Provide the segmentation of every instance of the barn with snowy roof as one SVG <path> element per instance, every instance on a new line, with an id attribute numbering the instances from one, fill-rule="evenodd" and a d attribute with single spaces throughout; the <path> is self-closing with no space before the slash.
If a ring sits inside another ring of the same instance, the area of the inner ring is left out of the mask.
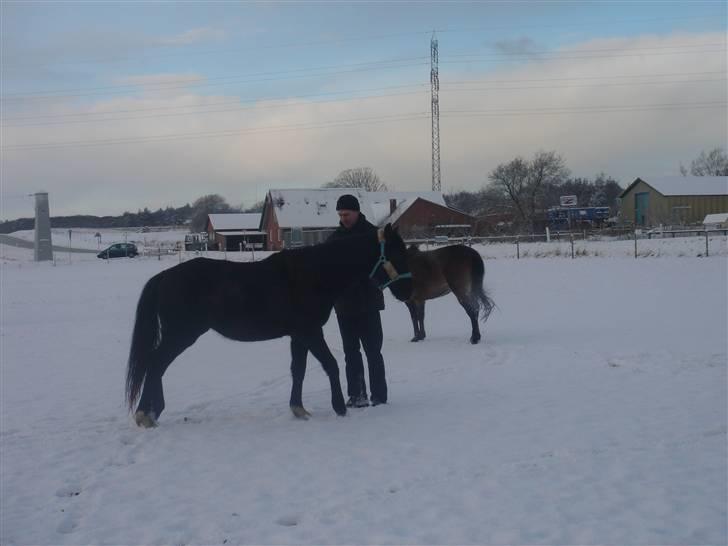
<path id="1" fill-rule="evenodd" d="M 475 218 L 447 206 L 441 192 L 368 192 L 363 190 L 343 188 L 326 189 L 292 189 L 270 190 L 266 196 L 262 213 L 261 229 L 267 236 L 269 251 L 321 243 L 340 225 L 335 203 L 341 195 L 352 194 L 359 200 L 361 212 L 373 225 L 384 226 L 387 222 L 397 226 L 404 237 L 417 236 L 436 226 L 449 223 L 475 225 Z"/>
<path id="2" fill-rule="evenodd" d="M 645 178 L 637 178 L 620 195 L 620 214 L 622 223 L 644 226 L 670 225 L 674 226 L 700 224 L 708 214 L 728 212 L 728 176 L 660 176 Z"/>
<path id="3" fill-rule="evenodd" d="M 250 248 L 261 249 L 265 248 L 265 233 L 259 230 L 261 213 L 214 213 L 208 215 L 207 228 L 208 238 L 211 248 L 231 251 Z"/>

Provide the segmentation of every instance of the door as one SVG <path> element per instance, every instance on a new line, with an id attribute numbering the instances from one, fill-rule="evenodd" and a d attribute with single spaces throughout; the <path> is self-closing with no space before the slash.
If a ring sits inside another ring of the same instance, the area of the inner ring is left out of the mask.
<path id="1" fill-rule="evenodd" d="M 648 211 L 649 193 L 647 192 L 640 193 L 635 193 L 635 225 L 639 225 L 643 226 L 646 225 L 647 215 Z"/>

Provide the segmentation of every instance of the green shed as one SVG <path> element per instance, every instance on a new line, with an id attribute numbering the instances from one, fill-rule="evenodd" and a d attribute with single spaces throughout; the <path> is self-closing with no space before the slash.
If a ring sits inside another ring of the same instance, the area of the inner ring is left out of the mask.
<path id="1" fill-rule="evenodd" d="M 620 194 L 620 215 L 621 223 L 647 227 L 661 225 L 682 225 L 701 224 L 707 214 L 728 212 L 728 176 L 664 176 L 662 177 L 637 178 Z"/>

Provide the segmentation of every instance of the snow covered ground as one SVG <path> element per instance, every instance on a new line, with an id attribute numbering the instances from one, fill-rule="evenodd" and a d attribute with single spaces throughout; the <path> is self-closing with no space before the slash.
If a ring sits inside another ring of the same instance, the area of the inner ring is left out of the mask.
<path id="1" fill-rule="evenodd" d="M 313 418 L 306 422 L 294 420 L 287 407 L 290 385 L 287 339 L 244 345 L 209 332 L 173 363 L 165 377 L 167 408 L 156 430 L 136 429 L 123 406 L 124 375 L 135 304 L 147 278 L 178 261 L 178 256 L 103 261 L 91 256 L 57 256 L 57 265 L 32 263 L 32 251 L 2 246 L 2 312 L 0 456 L 0 544 L 726 544 L 727 491 L 726 402 L 727 262 L 723 251 L 698 259 L 700 239 L 686 250 L 666 245 L 659 259 L 635 259 L 618 244 L 606 245 L 600 257 L 506 259 L 505 246 L 486 245 L 486 284 L 498 306 L 485 328 L 485 343 L 470 346 L 468 320 L 452 295 L 427 303 L 427 340 L 413 345 L 407 308 L 388 297 L 383 319 L 390 403 L 336 417 L 330 407 L 328 383 L 319 365 L 310 357 L 303 399 Z M 343 372 L 343 352 L 333 319 L 324 331 Z"/>
<path id="2" fill-rule="evenodd" d="M 57 246 L 78 248 L 98 250 L 103 249 L 114 243 L 125 242 L 135 243 L 140 247 L 156 248 L 160 243 L 164 246 L 172 246 L 177 242 L 183 242 L 185 235 L 190 231 L 186 228 L 170 230 L 141 232 L 139 228 L 96 229 L 92 228 L 72 228 L 69 242 L 69 228 L 52 228 L 51 233 L 52 244 Z M 34 241 L 34 230 L 23 230 L 12 233 L 11 236 L 30 241 Z"/>

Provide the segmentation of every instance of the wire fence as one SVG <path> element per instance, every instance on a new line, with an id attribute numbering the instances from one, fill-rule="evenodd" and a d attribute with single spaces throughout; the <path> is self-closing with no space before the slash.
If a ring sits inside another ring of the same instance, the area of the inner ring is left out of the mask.
<path id="1" fill-rule="evenodd" d="M 692 229 L 670 230 L 661 229 L 645 230 L 630 228 L 611 228 L 597 231 L 580 231 L 552 232 L 548 230 L 543 233 L 531 234 L 485 236 L 473 237 L 453 237 L 439 236 L 406 240 L 406 244 L 414 244 L 428 249 L 432 249 L 447 245 L 462 244 L 470 246 L 478 245 L 484 247 L 507 246 L 513 249 L 513 256 L 517 259 L 528 257 L 568 256 L 573 259 L 584 256 L 608 256 L 612 255 L 607 248 L 608 243 L 619 243 L 620 250 L 617 254 L 624 256 L 625 242 L 631 242 L 631 253 L 635 258 L 667 254 L 665 245 L 655 244 L 662 239 L 684 239 L 686 244 L 676 248 L 673 254 L 677 256 L 692 255 L 708 257 L 712 254 L 727 254 L 728 229 Z M 500 252 L 491 257 L 511 257 L 510 253 Z M 487 250 L 482 253 L 489 257 Z"/>

